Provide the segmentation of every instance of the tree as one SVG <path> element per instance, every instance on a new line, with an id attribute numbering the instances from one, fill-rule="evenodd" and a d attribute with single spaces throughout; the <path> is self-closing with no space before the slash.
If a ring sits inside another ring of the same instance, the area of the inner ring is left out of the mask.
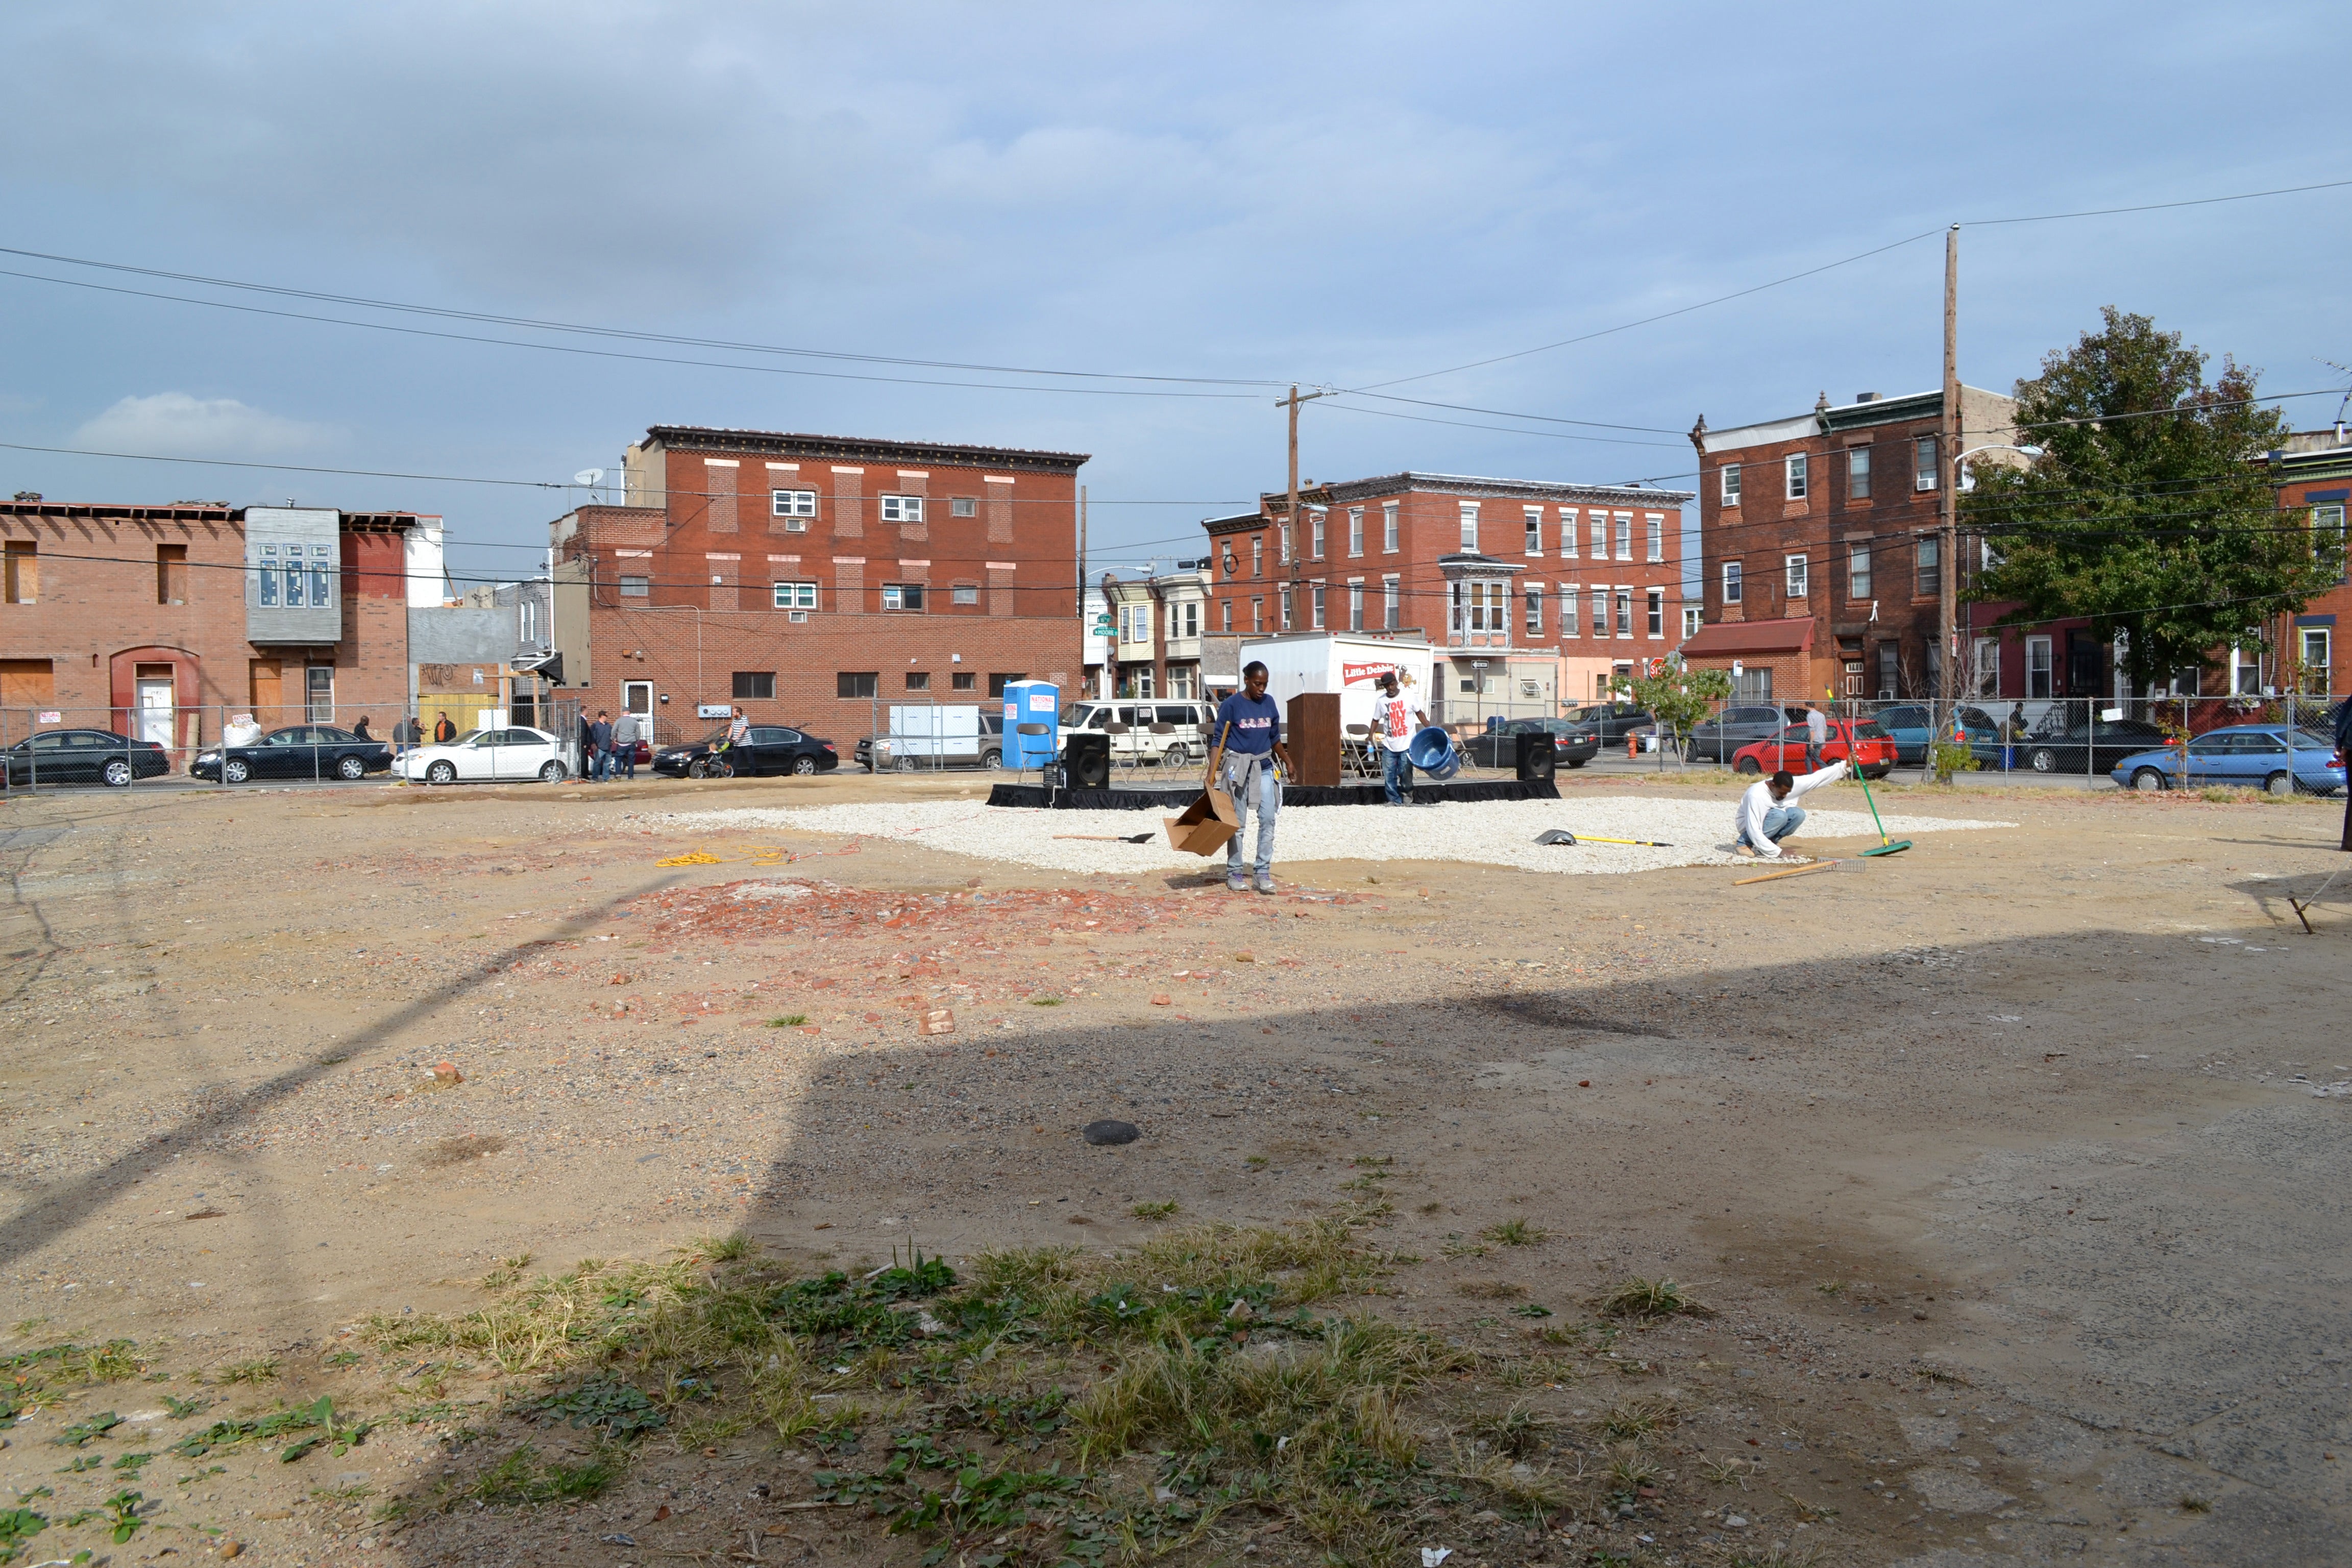
<path id="1" fill-rule="evenodd" d="M 1696 723 L 1710 715 L 1716 704 L 1730 698 L 1733 688 L 1728 675 L 1719 668 L 1688 668 L 1679 654 L 1647 661 L 1634 676 L 1612 676 L 1611 690 L 1626 695 L 1657 721 L 1663 743 L 1672 742 L 1678 752 Z"/>
<path id="2" fill-rule="evenodd" d="M 2263 640 L 2261 629 L 2336 583 L 2341 542 L 2314 539 L 2303 518 L 2279 510 L 2273 483 L 2258 458 L 2281 445 L 2287 426 L 2279 412 L 2254 405 L 2258 372 L 2224 356 L 2218 378 L 2205 382 L 2206 354 L 2146 318 L 2105 307 L 2103 329 L 2044 358 L 2041 376 L 2016 384 L 2018 440 L 2044 449 L 2030 468 L 1986 467 L 1960 502 L 1960 531 L 1985 538 L 1991 561 L 1965 595 L 1974 601 L 2014 601 L 2002 626 L 2086 616 L 2103 641 L 2123 633 L 2125 670 L 2136 685 L 2161 682 L 2181 668 L 2207 667 L 2219 648 Z"/>

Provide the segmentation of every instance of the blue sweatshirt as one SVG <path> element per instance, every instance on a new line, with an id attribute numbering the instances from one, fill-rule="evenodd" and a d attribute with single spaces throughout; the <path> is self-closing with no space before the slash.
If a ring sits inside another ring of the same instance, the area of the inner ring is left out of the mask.
<path id="1" fill-rule="evenodd" d="M 1212 742 L 1221 734 L 1229 753 L 1246 755 L 1268 754 L 1281 738 L 1280 706 L 1269 696 L 1253 700 L 1244 692 L 1235 692 L 1218 706 Z"/>

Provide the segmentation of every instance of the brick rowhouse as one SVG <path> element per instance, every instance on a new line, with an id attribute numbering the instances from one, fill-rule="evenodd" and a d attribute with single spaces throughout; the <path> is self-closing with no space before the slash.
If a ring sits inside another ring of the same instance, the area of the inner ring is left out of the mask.
<path id="1" fill-rule="evenodd" d="M 1264 635 L 1315 629 L 1423 632 L 1439 656 L 1431 719 L 1454 725 L 1492 715 L 1544 716 L 1606 695 L 1606 681 L 1670 650 L 1681 639 L 1681 510 L 1692 492 L 1409 471 L 1301 489 L 1298 521 L 1289 523 L 1287 493 L 1263 496 L 1258 512 L 1203 521 L 1214 554 L 1209 591 L 1213 634 Z"/>
<path id="2" fill-rule="evenodd" d="M 2300 612 L 2270 629 L 2273 647 L 2284 653 L 2284 671 L 2274 666 L 2260 682 L 2282 690 L 2292 685 L 2300 695 L 2330 698 L 2352 690 L 2352 587 L 2340 571 L 2337 585 L 2315 597 Z M 2331 429 L 2295 433 L 2267 458 L 2278 486 L 2279 503 L 2289 518 L 2305 520 L 2315 534 L 2343 545 L 2347 508 L 2352 505 L 2352 437 L 2341 423 Z M 2232 692 L 2249 685 L 2244 668 L 2250 650 L 2226 650 Z"/>
<path id="3" fill-rule="evenodd" d="M 11 742 L 37 727 L 104 728 L 165 744 L 184 766 L 191 748 L 217 740 L 223 711 L 250 712 L 264 727 L 311 719 L 345 724 L 367 712 L 383 735 L 408 702 L 406 582 L 415 541 L 434 524 L 432 575 L 439 583 L 437 517 L 403 512 L 341 512 L 330 508 L 247 509 L 198 501 L 161 505 L 66 503 L 29 498 L 0 503 L 5 575 L 0 585 L 0 710 Z"/>
<path id="4" fill-rule="evenodd" d="M 1072 690 L 1082 671 L 1077 596 L 1076 475 L 1087 455 L 698 427 L 653 426 L 625 456 L 625 506 L 583 506 L 553 522 L 555 637 L 567 689 L 583 694 L 587 708 L 650 715 L 663 742 L 703 734 L 698 705 L 739 702 L 754 721 L 788 724 L 844 742 L 872 729 L 877 710 L 905 701 L 985 702 L 1009 679 L 1044 678 Z"/>

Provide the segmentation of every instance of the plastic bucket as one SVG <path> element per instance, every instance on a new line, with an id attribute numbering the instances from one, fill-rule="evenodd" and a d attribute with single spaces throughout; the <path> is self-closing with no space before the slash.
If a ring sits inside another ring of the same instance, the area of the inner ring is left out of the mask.
<path id="1" fill-rule="evenodd" d="M 1460 769 L 1460 756 L 1454 749 L 1447 732 L 1440 727 L 1432 725 L 1416 731 L 1409 745 L 1407 754 L 1412 767 L 1434 780 L 1441 781 L 1453 777 Z"/>

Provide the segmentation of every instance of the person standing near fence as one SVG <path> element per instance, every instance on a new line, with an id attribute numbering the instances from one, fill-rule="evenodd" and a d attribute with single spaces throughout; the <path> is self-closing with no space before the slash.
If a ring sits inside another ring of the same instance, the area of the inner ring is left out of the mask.
<path id="1" fill-rule="evenodd" d="M 1827 737 L 1827 717 L 1818 705 L 1808 705 L 1805 721 L 1807 735 L 1806 752 L 1808 773 L 1819 771 L 1822 764 L 1822 754 Z"/>
<path id="2" fill-rule="evenodd" d="M 1282 739 L 1280 708 L 1267 694 L 1269 672 L 1264 662 L 1253 661 L 1243 670 L 1244 689 L 1219 704 L 1214 727 L 1225 748 L 1219 784 L 1234 801 L 1237 820 L 1236 833 L 1227 843 L 1227 888 L 1233 891 L 1248 890 L 1247 872 L 1254 870 L 1255 891 L 1265 896 L 1276 892 L 1271 866 L 1276 822 L 1281 805 L 1282 773 L 1290 769 L 1290 759 Z M 1242 858 L 1242 844 L 1253 809 L 1258 817 L 1254 862 L 1245 865 Z"/>
<path id="3" fill-rule="evenodd" d="M 639 721 L 635 713 L 625 711 L 613 724 L 613 739 L 615 760 L 621 776 L 625 780 L 634 780 L 635 755 L 639 737 Z"/>
<path id="4" fill-rule="evenodd" d="M 593 759 L 592 782 L 609 782 L 612 768 L 614 734 L 608 713 L 600 710 L 594 722 L 590 728 L 590 742 Z"/>
<path id="5" fill-rule="evenodd" d="M 352 726 L 352 733 L 356 739 L 372 742 L 375 738 L 370 732 L 368 717 L 362 713 Z"/>
<path id="6" fill-rule="evenodd" d="M 433 731 L 433 740 L 435 744 L 446 744 L 456 740 L 458 731 L 445 710 L 439 712 Z"/>
<path id="7" fill-rule="evenodd" d="M 1427 722 L 1425 714 L 1401 694 L 1400 676 L 1393 669 L 1381 678 L 1381 695 L 1373 700 L 1371 727 L 1381 751 L 1386 803 L 1393 807 L 1411 805 L 1412 770 L 1408 751 L 1414 730 Z"/>
<path id="8" fill-rule="evenodd" d="M 2352 697 L 2348 697 L 2336 707 L 2334 716 L 2334 735 L 2338 754 L 2352 761 Z M 2341 851 L 2352 852 L 2352 785 L 2348 785 L 2346 791 L 2347 802 L 2340 847 Z"/>

